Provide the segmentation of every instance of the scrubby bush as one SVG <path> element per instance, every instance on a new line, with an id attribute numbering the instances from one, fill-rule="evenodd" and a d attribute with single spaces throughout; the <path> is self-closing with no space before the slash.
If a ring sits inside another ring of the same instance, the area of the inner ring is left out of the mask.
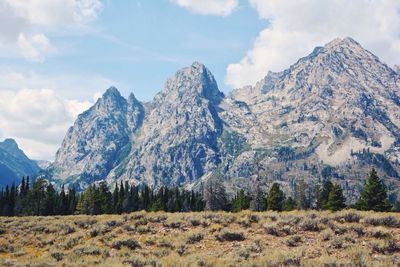
<path id="1" fill-rule="evenodd" d="M 395 218 L 396 217 L 391 216 L 388 216 L 384 217 L 369 217 L 364 219 L 364 223 L 375 226 L 379 226 L 394 227 L 400 228 L 400 221 Z"/>
<path id="2" fill-rule="evenodd" d="M 122 240 L 116 241 L 112 244 L 112 248 L 117 249 L 121 249 L 121 247 L 126 247 L 132 250 L 136 249 L 141 247 L 137 241 L 133 239 L 129 239 L 125 240 Z"/>
<path id="3" fill-rule="evenodd" d="M 279 236 L 279 231 L 276 225 L 267 225 L 266 227 L 265 225 L 265 230 L 267 234 L 275 236 Z"/>
<path id="4" fill-rule="evenodd" d="M 304 231 L 308 231 L 315 232 L 322 230 L 321 229 L 318 224 L 318 221 L 314 219 L 310 219 L 306 220 L 300 224 L 300 228 Z"/>
<path id="5" fill-rule="evenodd" d="M 200 233 L 195 234 L 191 235 L 190 235 L 187 240 L 186 243 L 189 244 L 193 244 L 201 241 L 204 237 L 204 235 Z"/>
<path id="6" fill-rule="evenodd" d="M 374 252 L 382 254 L 390 254 L 400 252 L 400 247 L 394 239 L 388 239 L 390 240 L 386 240 L 383 244 L 374 243 L 372 246 L 373 253 Z"/>
<path id="7" fill-rule="evenodd" d="M 59 261 L 63 260 L 64 256 L 64 254 L 59 252 L 55 252 L 50 255 L 55 259 L 55 260 L 59 262 Z"/>
<path id="8" fill-rule="evenodd" d="M 245 238 L 244 234 L 240 232 L 226 231 L 217 235 L 216 236 L 217 240 L 222 242 L 225 241 L 241 241 L 245 240 Z"/>
<path id="9" fill-rule="evenodd" d="M 295 235 L 290 237 L 286 240 L 286 244 L 291 247 L 293 247 L 298 246 L 298 245 L 301 241 L 301 237 L 297 235 Z"/>

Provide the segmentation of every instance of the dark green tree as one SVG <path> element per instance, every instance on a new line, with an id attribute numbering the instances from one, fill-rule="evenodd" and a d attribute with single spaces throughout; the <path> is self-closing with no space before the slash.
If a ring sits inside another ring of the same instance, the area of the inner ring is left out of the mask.
<path id="1" fill-rule="evenodd" d="M 295 200 L 291 197 L 289 197 L 284 201 L 283 210 L 286 211 L 291 211 L 296 209 L 297 208 L 297 204 Z"/>
<path id="2" fill-rule="evenodd" d="M 330 192 L 331 192 L 334 186 L 330 180 L 326 180 L 323 184 L 322 188 L 319 192 L 319 194 L 317 194 L 316 207 L 319 210 L 324 209 L 328 209 L 327 204 Z"/>
<path id="3" fill-rule="evenodd" d="M 284 192 L 280 189 L 280 185 L 278 183 L 274 183 L 271 188 L 268 194 L 267 199 L 267 208 L 268 210 L 281 211 L 283 210 L 284 200 L 285 202 L 285 196 Z"/>
<path id="4" fill-rule="evenodd" d="M 386 189 L 381 180 L 378 176 L 376 170 L 373 168 L 370 173 L 368 178 L 362 191 L 357 206 L 362 210 L 386 211 L 390 211 L 392 207 L 391 206 L 388 200 Z"/>
<path id="5" fill-rule="evenodd" d="M 249 209 L 250 205 L 250 198 L 245 192 L 242 188 L 241 191 L 240 189 L 232 200 L 232 211 L 235 212 L 240 212 L 238 211 Z"/>
<path id="6" fill-rule="evenodd" d="M 343 191 L 341 187 L 337 184 L 335 184 L 329 194 L 327 203 L 323 206 L 327 209 L 334 211 L 342 210 L 343 209 L 346 207 L 346 203 L 345 205 L 346 200 L 343 194 Z"/>

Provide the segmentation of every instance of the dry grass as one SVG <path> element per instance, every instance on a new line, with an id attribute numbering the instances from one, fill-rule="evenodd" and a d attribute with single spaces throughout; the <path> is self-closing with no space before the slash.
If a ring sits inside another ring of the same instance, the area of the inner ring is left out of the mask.
<path id="1" fill-rule="evenodd" d="M 154 213 L 139 212 L 123 215 L 35 217 L 0 218 L 0 266 L 231 266 L 400 266 L 400 214 L 388 213 L 359 212 L 350 210 L 337 213 L 308 211 L 278 212 L 255 212 L 227 213 L 223 212 L 181 213 L 169 214 L 160 212 Z"/>

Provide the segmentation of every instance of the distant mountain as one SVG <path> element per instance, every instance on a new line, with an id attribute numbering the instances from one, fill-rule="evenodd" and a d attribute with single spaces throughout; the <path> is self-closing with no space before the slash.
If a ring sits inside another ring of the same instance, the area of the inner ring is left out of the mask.
<path id="1" fill-rule="evenodd" d="M 39 166 L 33 161 L 28 158 L 25 154 L 18 146 L 14 139 L 7 139 L 0 143 L 0 187 L 3 187 L 7 185 L 11 185 L 14 181 L 17 185 L 23 176 L 33 176 L 37 174 L 40 170 Z"/>
<path id="2" fill-rule="evenodd" d="M 371 166 L 375 166 L 387 184 L 393 199 L 400 189 L 400 130 L 400 75 L 351 38 L 334 40 L 323 47 L 318 47 L 309 55 L 301 59 L 288 69 L 278 73 L 271 72 L 254 86 L 236 89 L 226 96 L 220 92 L 212 74 L 205 66 L 197 62 L 179 71 L 167 81 L 164 88 L 150 103 L 140 103 L 132 94 L 127 101 L 115 88 L 110 88 L 94 106 L 80 116 L 68 132 L 54 162 L 48 170 L 49 175 L 57 181 L 76 184 L 83 188 L 94 182 L 104 179 L 110 184 L 120 180 L 129 180 L 137 184 L 144 183 L 157 187 L 179 185 L 199 187 L 212 172 L 218 172 L 224 177 L 230 190 L 241 188 L 251 189 L 256 173 L 256 165 L 263 169 L 265 186 L 278 181 L 288 193 L 294 193 L 296 183 L 302 180 L 310 186 L 329 178 L 341 184 L 350 199 L 357 195 Z"/>

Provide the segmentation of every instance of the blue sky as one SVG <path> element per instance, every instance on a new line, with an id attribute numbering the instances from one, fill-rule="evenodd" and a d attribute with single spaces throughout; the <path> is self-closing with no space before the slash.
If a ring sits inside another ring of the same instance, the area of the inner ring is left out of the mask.
<path id="1" fill-rule="evenodd" d="M 125 94 L 132 89 L 139 99 L 148 101 L 161 89 L 166 79 L 178 69 L 190 64 L 196 60 L 204 63 L 211 69 L 215 76 L 221 89 L 229 90 L 224 81 L 227 64 L 240 60 L 247 48 L 251 46 L 261 29 L 265 27 L 267 21 L 259 20 L 255 10 L 246 2 L 230 16 L 226 17 L 196 15 L 165 0 L 163 1 L 108 1 L 95 26 L 99 32 L 82 38 L 75 38 L 77 53 L 70 56 L 57 59 L 57 62 L 49 62 L 48 69 L 53 64 L 64 66 L 70 70 L 78 70 L 95 72 L 121 83 L 120 90 Z"/>
<path id="2" fill-rule="evenodd" d="M 378 56 L 390 66 L 400 63 L 400 0 L 373 1 L 367 0 L 302 0 L 127 0 L 0 0 L 0 139 L 13 137 L 31 158 L 52 160 L 68 128 L 72 125 L 78 114 L 90 107 L 109 86 L 114 85 L 126 96 L 132 91 L 140 101 L 149 101 L 162 88 L 165 81 L 179 69 L 197 61 L 204 63 L 213 73 L 222 91 L 228 92 L 233 88 L 254 84 L 265 76 L 269 70 L 281 71 L 312 51 L 315 46 L 323 45 L 335 38 L 352 37 Z"/>

